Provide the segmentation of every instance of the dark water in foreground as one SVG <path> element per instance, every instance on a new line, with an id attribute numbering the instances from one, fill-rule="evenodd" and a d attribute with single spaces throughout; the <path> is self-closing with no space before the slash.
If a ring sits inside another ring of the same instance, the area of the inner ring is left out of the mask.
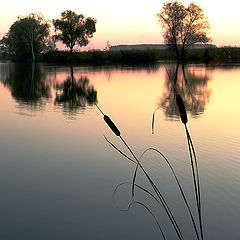
<path id="1" fill-rule="evenodd" d="M 42 65 L 16 65 L 9 63 L 0 63 L 0 70 L 0 193 L 0 239 L 12 240 L 27 239 L 101 239 L 108 240 L 139 239 L 162 239 L 154 219 L 145 206 L 150 209 L 161 226 L 167 239 L 178 239 L 163 209 L 145 192 L 136 189 L 135 202 L 127 213 L 118 209 L 126 209 L 131 200 L 131 186 L 122 184 L 114 195 L 114 190 L 119 184 L 132 181 L 135 168 L 135 164 L 126 159 L 107 142 L 103 135 L 125 153 L 130 155 L 121 140 L 110 131 L 94 103 L 98 104 L 105 114 L 109 115 L 121 131 L 122 135 L 138 158 L 147 147 L 154 147 L 164 153 L 176 171 L 195 217 L 196 213 L 190 162 L 184 127 L 179 118 L 174 96 L 174 89 L 183 97 L 187 110 L 189 120 L 188 125 L 197 154 L 201 186 L 203 223 L 205 239 L 240 239 L 239 225 L 240 205 L 240 113 L 239 109 L 240 95 L 240 65 L 211 66 L 197 65 L 177 66 L 172 63 L 160 63 L 156 66 L 146 67 L 74 67 L 71 73 L 71 68 Z M 195 239 L 193 228 L 178 190 L 169 169 L 160 156 L 153 152 L 148 152 L 141 160 L 143 165 L 156 184 L 168 203 L 186 239 Z M 136 182 L 151 192 L 151 187 L 139 170 Z M 152 117 L 155 110 L 154 134 L 152 134 Z"/>

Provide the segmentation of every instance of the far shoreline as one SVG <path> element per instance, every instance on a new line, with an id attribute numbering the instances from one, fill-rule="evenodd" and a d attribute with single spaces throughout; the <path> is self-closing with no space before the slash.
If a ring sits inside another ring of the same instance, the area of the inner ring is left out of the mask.
<path id="1" fill-rule="evenodd" d="M 160 44 L 140 44 L 138 45 L 123 45 L 113 46 L 106 50 L 75 51 L 72 53 L 66 50 L 56 50 L 48 51 L 39 55 L 36 62 L 39 62 L 53 64 L 65 64 L 94 65 L 117 64 L 123 64 L 127 65 L 138 64 L 142 65 L 145 64 L 154 64 L 159 61 L 178 60 L 175 55 L 174 51 L 171 51 L 166 45 Z M 196 45 L 187 51 L 186 58 L 181 62 L 210 63 L 219 62 L 223 63 L 236 62 L 240 62 L 240 47 L 230 47 L 228 46 L 220 47 L 210 44 L 203 44 L 201 45 Z M 14 56 L 7 56 L 1 57 L 0 55 L 0 61 L 3 62 L 9 61 L 16 62 L 25 62 L 32 63 L 31 56 L 28 56 L 24 59 L 18 59 Z"/>

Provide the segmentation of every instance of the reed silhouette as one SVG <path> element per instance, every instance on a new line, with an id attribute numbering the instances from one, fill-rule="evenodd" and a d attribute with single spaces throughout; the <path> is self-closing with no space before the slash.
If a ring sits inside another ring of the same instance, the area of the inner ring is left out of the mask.
<path id="1" fill-rule="evenodd" d="M 149 174 L 144 167 L 141 162 L 141 158 L 143 157 L 146 152 L 152 150 L 158 152 L 163 158 L 170 166 L 178 183 L 178 186 L 180 186 L 179 182 L 175 173 L 170 163 L 166 157 L 158 150 L 153 148 L 149 148 L 144 151 L 140 158 L 137 157 L 125 140 L 122 135 L 120 131 L 111 119 L 106 115 L 104 113 L 98 105 L 97 103 L 94 103 L 97 107 L 100 112 L 103 116 L 103 118 L 106 123 L 116 136 L 119 137 L 123 144 L 126 148 L 130 156 L 122 151 L 118 147 L 108 140 L 106 136 L 104 136 L 107 142 L 116 150 L 127 159 L 136 164 L 136 167 L 133 175 L 133 179 L 131 184 L 132 188 L 131 192 L 132 194 L 132 200 L 129 205 L 128 210 L 132 205 L 133 203 L 137 203 L 142 206 L 151 213 L 157 223 L 164 240 L 165 238 L 164 234 L 161 228 L 154 215 L 148 207 L 142 203 L 134 200 L 136 187 L 140 188 L 143 191 L 156 200 L 159 205 L 163 208 L 172 226 L 173 227 L 178 238 L 179 239 L 183 240 L 184 238 L 178 222 L 177 221 L 170 207 L 165 198 Z M 137 174 L 139 169 L 141 170 L 149 183 L 153 192 L 152 193 L 148 190 L 137 185 L 136 182 Z"/>
<path id="2" fill-rule="evenodd" d="M 192 211 L 189 206 L 188 202 L 184 194 L 184 192 L 180 184 L 176 178 L 176 180 L 184 201 L 185 203 L 191 218 L 191 220 L 193 224 L 197 239 L 204 239 L 203 230 L 202 215 L 201 198 L 200 183 L 198 166 L 196 153 L 195 150 L 187 125 L 188 119 L 186 110 L 185 105 L 181 96 L 178 89 L 179 89 L 177 85 L 178 81 L 178 72 L 179 64 L 177 64 L 175 74 L 173 74 L 166 68 L 168 79 L 172 88 L 175 101 L 180 118 L 184 126 L 186 134 L 191 167 L 193 182 L 195 197 L 197 209 L 199 226 L 199 230 L 200 234 L 199 234 L 196 226 L 196 222 L 194 219 Z M 152 133 L 154 134 L 155 113 L 160 108 L 158 108 L 153 112 L 152 125 Z M 186 84 L 188 86 L 188 82 L 185 74 L 184 67 L 183 65 L 182 67 L 183 73 Z M 171 165 L 168 166 L 171 168 Z M 175 175 L 174 171 L 173 174 Z"/>
<path id="3" fill-rule="evenodd" d="M 198 224 L 194 217 L 193 211 L 191 209 L 186 196 L 177 175 L 170 162 L 165 156 L 162 152 L 155 148 L 150 147 L 144 150 L 141 156 L 138 158 L 135 154 L 122 136 L 120 131 L 114 123 L 101 109 L 95 102 L 95 104 L 102 115 L 104 120 L 109 127 L 117 137 L 119 137 L 123 144 L 127 148 L 128 154 L 109 141 L 105 135 L 104 137 L 109 144 L 123 156 L 132 162 L 136 164 L 131 183 L 123 183 L 118 185 L 114 192 L 113 197 L 121 185 L 126 184 L 131 184 L 131 193 L 132 199 L 128 206 L 124 211 L 128 211 L 133 204 L 137 204 L 145 208 L 151 215 L 154 219 L 161 233 L 162 238 L 166 239 L 165 235 L 157 219 L 149 207 L 137 200 L 135 200 L 135 192 L 137 188 L 147 194 L 157 202 L 164 210 L 176 234 L 177 238 L 183 240 L 184 238 L 180 225 L 177 221 L 175 216 L 166 199 L 155 182 L 153 180 L 150 175 L 144 167 L 141 160 L 146 153 L 150 151 L 153 151 L 160 155 L 161 159 L 165 161 L 169 168 L 175 180 L 190 217 L 192 223 L 196 238 L 203 240 L 204 238 L 203 231 L 201 199 L 200 184 L 199 174 L 196 154 L 195 150 L 187 125 L 188 120 L 185 106 L 181 96 L 177 91 L 175 84 L 177 81 L 177 74 L 173 82 L 172 82 L 176 104 L 178 109 L 181 120 L 184 125 L 187 138 L 188 148 L 190 159 L 191 169 L 192 173 L 194 190 L 197 209 L 198 220 Z M 138 171 L 141 170 L 151 187 L 151 191 L 143 187 L 142 187 L 136 183 Z M 152 130 L 154 127 L 154 118 L 157 109 L 153 112 Z"/>

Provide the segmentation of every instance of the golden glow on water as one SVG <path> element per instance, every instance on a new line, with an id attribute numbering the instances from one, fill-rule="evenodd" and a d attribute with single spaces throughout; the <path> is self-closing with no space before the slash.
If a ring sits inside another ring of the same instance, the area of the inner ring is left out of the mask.
<path id="1" fill-rule="evenodd" d="M 159 235 L 145 211 L 137 208 L 125 215 L 112 208 L 112 193 L 117 185 L 132 178 L 135 165 L 126 160 L 104 140 L 103 134 L 125 153 L 127 150 L 104 122 L 101 114 L 93 104 L 83 97 L 78 103 L 71 91 L 71 84 L 76 88 L 85 81 L 85 90 L 93 88 L 97 93 L 97 101 L 99 106 L 115 123 L 134 152 L 138 156 L 148 147 L 155 147 L 166 155 L 177 172 L 187 194 L 192 193 L 192 183 L 189 158 L 184 127 L 179 118 L 174 96 L 174 89 L 183 97 L 189 118 L 187 125 L 191 134 L 198 158 L 202 191 L 204 224 L 208 226 L 205 230 L 207 239 L 227 239 L 229 235 L 239 238 L 238 224 L 239 214 L 239 181 L 240 117 L 238 106 L 240 99 L 240 66 L 221 66 L 187 65 L 183 68 L 169 63 L 161 63 L 154 67 L 123 67 L 119 66 L 91 67 L 73 67 L 75 82 L 68 81 L 71 76 L 71 67 L 37 65 L 37 74 L 32 79 L 31 66 L 4 64 L 0 66 L 0 107 L 1 111 L 0 126 L 1 177 L 0 186 L 2 194 L 1 203 L 3 207 L 2 215 L 4 219 L 12 219 L 26 217 L 24 222 L 11 222 L 11 229 L 28 229 L 31 240 L 37 234 L 44 240 L 50 233 L 60 239 L 65 233 L 63 240 L 71 233 L 73 237 L 80 240 L 83 235 L 88 239 L 97 239 L 96 233 L 91 229 L 98 229 L 100 221 L 105 227 L 108 223 L 109 231 L 102 233 L 102 228 L 97 233 L 106 234 L 106 239 L 114 239 L 122 234 L 122 226 L 126 225 L 124 231 L 127 237 L 144 240 L 151 234 L 151 239 L 158 239 Z M 149 154 L 141 160 L 147 170 L 157 182 L 171 204 L 180 220 L 184 218 L 184 209 L 178 199 L 179 195 L 172 183 L 172 177 L 159 155 Z M 65 82 L 66 94 L 57 102 L 57 88 Z M 167 232 L 171 231 L 158 208 L 154 204 L 153 209 L 166 225 Z M 191 235 L 187 221 L 180 221 L 187 236 Z M 154 135 L 151 128 L 153 112 L 158 107 L 155 116 Z M 14 239 L 12 231 L 5 231 L 6 239 Z M 83 230 L 89 229 L 79 235 L 79 222 Z M 16 240 L 23 235 L 22 231 L 17 234 Z M 3 221 L 3 225 L 6 229 L 9 223 Z M 35 227 L 33 231 L 29 230 L 31 223 Z M 139 174 L 137 181 L 144 182 Z M 224 228 L 219 228 L 219 218 Z M 64 230 L 57 227 L 64 225 Z M 47 214 L 43 214 L 43 208 Z M 174 239 L 170 233 L 170 239 Z"/>
<path id="2" fill-rule="evenodd" d="M 233 71 L 227 70 L 215 70 L 213 73 L 213 77 L 214 81 L 211 83 L 213 91 L 212 92 L 212 98 L 207 111 L 208 116 L 207 121 L 211 122 L 214 127 L 215 128 L 211 128 L 211 125 L 209 125 L 210 129 L 215 129 L 216 132 L 220 132 L 225 131 L 223 132 L 239 135 L 239 127 L 240 111 L 238 111 L 240 99 L 239 90 L 240 92 L 240 73 L 239 69 L 237 69 Z"/>
<path id="3" fill-rule="evenodd" d="M 131 112 L 131 109 L 134 108 L 134 111 L 141 111 L 145 112 L 146 108 L 149 108 L 149 106 L 155 107 L 156 103 L 156 99 L 159 97 L 162 87 L 161 75 L 157 73 L 151 75 L 151 73 L 147 73 L 146 71 L 132 72 L 127 71 L 118 71 L 109 74 L 107 81 L 105 76 L 103 76 L 103 79 L 96 78 L 96 81 L 93 77 L 94 85 L 98 88 L 99 81 L 102 84 L 101 87 L 103 90 L 102 95 L 104 96 L 103 103 L 100 98 L 101 104 L 108 106 L 110 100 L 113 108 L 124 108 L 127 112 Z M 146 79 L 149 82 L 146 86 Z"/>
<path id="4" fill-rule="evenodd" d="M 89 79 L 89 85 L 94 87 L 97 91 L 98 103 L 106 114 L 111 114 L 120 123 L 122 123 L 130 129 L 132 125 L 139 129 L 143 126 L 145 126 L 144 121 L 149 122 L 145 124 L 150 126 L 152 114 L 155 109 L 160 106 L 160 102 L 163 101 L 163 94 L 169 94 L 166 89 L 169 84 L 165 68 L 163 66 L 156 69 L 145 69 L 117 68 L 114 70 L 110 68 L 104 68 L 99 71 L 87 68 L 74 68 L 74 77 L 77 81 L 82 76 L 87 76 Z M 203 112 L 197 113 L 192 121 L 201 125 L 204 121 L 205 127 L 208 131 L 220 132 L 225 131 L 234 135 L 239 134 L 238 122 L 240 118 L 240 112 L 236 111 L 239 101 L 239 92 L 240 86 L 239 75 L 240 69 L 229 70 L 215 69 L 199 67 L 189 66 L 187 72 L 187 77 L 193 77 L 197 79 L 203 79 L 207 77 L 208 81 L 202 85 L 200 82 L 189 96 L 186 100 L 191 102 L 192 94 L 196 94 L 193 99 L 198 99 L 203 105 Z M 46 80 L 51 87 L 51 96 L 54 97 L 56 93 L 55 89 L 56 84 L 60 84 L 70 77 L 70 67 L 59 68 L 47 67 Z M 1 98 L 5 98 L 0 103 L 2 109 L 7 109 L 10 103 L 14 104 L 11 100 L 11 95 L 6 87 L 1 87 Z M 207 99 L 201 99 L 205 91 L 209 92 Z M 179 82 L 181 82 L 183 76 L 179 77 Z M 5 102 L 8 98 L 8 103 Z M 199 134 L 202 134 L 200 129 Z M 180 87 L 187 87 L 183 85 Z M 189 118 L 191 115 L 189 111 Z"/>

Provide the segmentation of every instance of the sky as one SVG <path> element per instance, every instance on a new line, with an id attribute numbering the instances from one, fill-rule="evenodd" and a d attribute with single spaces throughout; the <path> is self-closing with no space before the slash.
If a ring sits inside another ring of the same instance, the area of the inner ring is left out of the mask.
<path id="1" fill-rule="evenodd" d="M 70 0 L 66 1 L 46 0 L 37 1 L 27 0 L 12 0 L 2 2 L 0 8 L 0 37 L 9 30 L 10 26 L 16 21 L 19 15 L 24 16 L 30 13 L 42 13 L 46 19 L 53 19 L 60 18 L 60 13 L 65 10 L 72 10 L 87 17 L 92 17 L 97 20 L 96 31 L 93 38 L 88 46 L 88 49 L 103 49 L 109 40 L 110 45 L 131 44 L 154 44 L 163 43 L 163 39 L 161 33 L 161 27 L 157 20 L 156 14 L 160 12 L 162 7 L 166 0 L 149 0 L 145 1 L 133 0 L 92 0 L 88 1 Z M 240 46 L 240 1 L 236 0 L 221 1 L 209 0 L 196 0 L 194 2 L 202 7 L 208 19 L 211 26 L 210 36 L 212 39 L 212 43 L 218 46 Z M 186 0 L 181 1 L 185 6 L 194 1 Z"/>

